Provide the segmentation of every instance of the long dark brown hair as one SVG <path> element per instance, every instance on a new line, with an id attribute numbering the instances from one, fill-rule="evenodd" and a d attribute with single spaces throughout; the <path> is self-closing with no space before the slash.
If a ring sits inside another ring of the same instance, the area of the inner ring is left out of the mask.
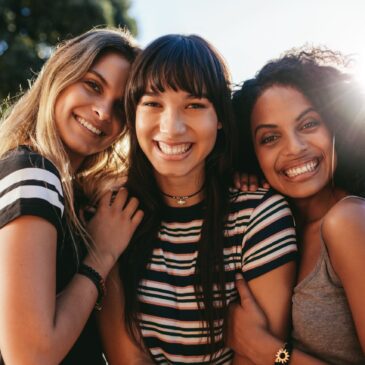
<path id="1" fill-rule="evenodd" d="M 233 155 L 234 125 L 232 117 L 230 98 L 231 94 L 229 73 L 222 58 L 212 46 L 199 36 L 166 35 L 152 42 L 140 55 L 135 62 L 126 90 L 126 111 L 130 134 L 130 167 L 127 186 L 131 194 L 139 198 L 144 214 L 144 219 L 138 228 L 126 252 L 122 258 L 120 268 L 124 283 L 126 303 L 126 323 L 133 334 L 133 328 L 138 328 L 138 318 L 139 306 L 137 296 L 138 286 L 152 252 L 162 218 L 161 211 L 164 205 L 154 174 L 153 168 L 138 144 L 135 127 L 136 109 L 140 99 L 148 88 L 158 92 L 163 92 L 168 88 L 185 91 L 197 97 L 207 97 L 213 105 L 218 118 L 222 125 L 218 133 L 215 145 L 205 162 L 205 215 L 198 250 L 195 291 L 198 298 L 202 321 L 206 324 L 209 330 L 208 340 L 212 356 L 217 349 L 214 331 L 214 321 L 221 317 L 226 308 L 225 277 L 223 260 L 224 224 L 228 208 L 228 190 L 231 180 L 231 160 Z"/>

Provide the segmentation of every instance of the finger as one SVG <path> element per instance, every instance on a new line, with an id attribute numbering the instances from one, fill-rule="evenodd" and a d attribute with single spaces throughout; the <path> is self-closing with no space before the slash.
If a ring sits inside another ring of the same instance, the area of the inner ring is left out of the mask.
<path id="1" fill-rule="evenodd" d="M 249 300 L 253 299 L 251 292 L 246 282 L 243 278 L 241 274 L 237 274 L 236 276 L 236 280 L 235 285 L 236 283 L 236 288 L 238 292 L 241 302 L 242 305 L 245 300 Z"/>
<path id="2" fill-rule="evenodd" d="M 114 197 L 112 202 L 113 208 L 117 209 L 118 210 L 123 210 L 125 205 L 128 198 L 128 192 L 125 188 L 121 188 L 115 192 L 114 193 Z"/>
<path id="3" fill-rule="evenodd" d="M 269 189 L 270 188 L 270 184 L 264 179 L 262 179 L 261 182 L 261 186 L 266 189 Z"/>
<path id="4" fill-rule="evenodd" d="M 249 190 L 250 191 L 256 191 L 258 188 L 258 180 L 256 175 L 254 175 L 250 174 L 248 178 Z"/>
<path id="5" fill-rule="evenodd" d="M 124 211 L 132 217 L 136 211 L 139 205 L 139 201 L 138 199 L 134 197 L 130 197 L 128 201 L 125 205 L 123 209 Z"/>
<path id="6" fill-rule="evenodd" d="M 142 210 L 137 210 L 134 214 L 131 219 L 132 223 L 136 225 L 137 227 L 141 222 L 143 218 L 144 214 L 144 212 Z"/>
<path id="7" fill-rule="evenodd" d="M 234 173 L 233 179 L 234 185 L 237 189 L 240 189 L 241 186 L 240 175 L 239 173 Z"/>
<path id="8" fill-rule="evenodd" d="M 113 192 L 111 191 L 106 191 L 101 197 L 99 201 L 98 206 L 101 207 L 110 206 L 110 200 L 111 202 Z"/>
<path id="9" fill-rule="evenodd" d="M 248 174 L 244 173 L 242 173 L 238 175 L 239 177 L 239 183 L 238 188 L 242 191 L 247 192 L 248 190 L 248 178 L 249 180 Z"/>

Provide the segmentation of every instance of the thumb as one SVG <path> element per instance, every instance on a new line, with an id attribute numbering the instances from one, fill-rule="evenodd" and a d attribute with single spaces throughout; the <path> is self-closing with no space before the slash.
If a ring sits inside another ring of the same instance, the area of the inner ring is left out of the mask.
<path id="1" fill-rule="evenodd" d="M 237 274 L 235 284 L 236 284 L 236 288 L 240 297 L 241 304 L 245 303 L 243 302 L 245 301 L 254 299 L 253 298 L 251 292 L 246 282 L 243 278 L 241 274 Z"/>

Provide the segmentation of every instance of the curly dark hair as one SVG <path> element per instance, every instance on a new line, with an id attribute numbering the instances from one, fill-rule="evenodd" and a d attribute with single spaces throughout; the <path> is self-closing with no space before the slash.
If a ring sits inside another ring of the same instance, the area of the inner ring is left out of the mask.
<path id="1" fill-rule="evenodd" d="M 335 146 L 337 157 L 337 166 L 334 176 L 335 185 L 340 187 L 352 194 L 365 196 L 365 170 L 363 166 L 363 158 L 365 154 L 365 110 L 364 95 L 355 79 L 350 73 L 345 71 L 351 61 L 351 59 L 337 52 L 322 48 L 302 48 L 288 51 L 278 59 L 270 61 L 259 71 L 254 78 L 246 81 L 242 84 L 241 88 L 235 91 L 232 99 L 240 141 L 239 154 L 234 163 L 237 171 L 253 173 L 259 176 L 263 176 L 256 157 L 251 136 L 251 126 L 250 119 L 253 108 L 257 100 L 263 92 L 274 85 L 279 85 L 294 88 L 300 92 L 307 98 L 322 117 L 331 133 L 335 136 Z"/>

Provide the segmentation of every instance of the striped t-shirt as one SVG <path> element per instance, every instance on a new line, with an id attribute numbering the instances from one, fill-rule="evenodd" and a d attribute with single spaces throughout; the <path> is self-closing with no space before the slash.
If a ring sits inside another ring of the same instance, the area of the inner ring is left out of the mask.
<path id="1" fill-rule="evenodd" d="M 204 204 L 200 203 L 191 207 L 177 208 L 165 207 L 164 217 L 144 279 L 140 282 L 139 293 L 141 329 L 145 344 L 156 363 L 163 364 L 205 364 L 212 363 L 209 359 L 206 332 L 202 326 L 194 288 L 194 277 L 197 254 L 197 243 L 200 237 Z M 232 188 L 230 209 L 225 228 L 224 260 L 226 275 L 226 292 L 229 303 L 238 298 L 235 286 L 235 273 L 242 272 L 245 280 L 250 280 L 295 259 L 297 250 L 293 219 L 287 203 L 284 198 L 271 190 L 260 189 L 256 192 L 243 193 Z M 224 346 L 221 340 L 222 349 L 216 354 L 213 364 L 229 364 L 233 357 L 232 351 Z M 217 330 L 221 339 L 223 320 L 217 324 Z"/>
<path id="2" fill-rule="evenodd" d="M 65 288 L 77 271 L 78 264 L 73 246 L 70 240 L 69 230 L 66 224 L 64 198 L 59 172 L 51 162 L 40 155 L 32 151 L 27 146 L 22 146 L 10 152 L 5 158 L 0 159 L 0 229 L 20 216 L 29 215 L 40 217 L 54 225 L 57 231 L 56 280 L 57 294 Z M 101 343 L 98 334 L 94 317 L 91 316 L 78 340 L 60 365 L 71 365 L 80 364 L 101 365 L 105 364 L 102 355 Z M 80 258 L 82 259 L 86 252 L 85 248 L 80 246 Z"/>

